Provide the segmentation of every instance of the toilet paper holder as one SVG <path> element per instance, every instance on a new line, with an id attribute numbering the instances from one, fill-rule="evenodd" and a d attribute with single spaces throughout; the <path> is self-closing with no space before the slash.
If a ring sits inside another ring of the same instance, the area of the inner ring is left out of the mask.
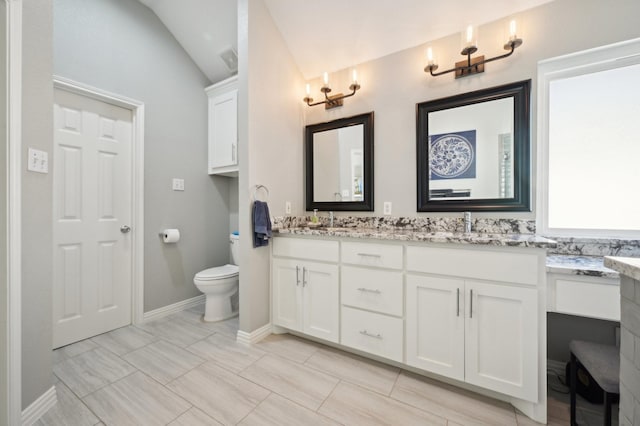
<path id="1" fill-rule="evenodd" d="M 164 229 L 163 231 L 159 232 L 159 236 L 163 241 L 164 243 L 168 244 L 173 243 L 177 243 L 180 239 L 180 233 L 178 229 Z"/>

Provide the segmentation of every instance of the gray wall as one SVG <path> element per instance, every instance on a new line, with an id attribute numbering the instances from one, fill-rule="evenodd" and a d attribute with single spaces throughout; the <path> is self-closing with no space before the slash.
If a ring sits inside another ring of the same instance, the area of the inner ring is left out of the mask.
<path id="1" fill-rule="evenodd" d="M 52 344 L 52 231 L 52 173 L 46 174 L 27 172 L 26 167 L 22 167 L 22 355 L 22 407 L 26 408 L 52 386 L 51 376 L 52 368 L 51 350 Z M 28 148 L 32 147 L 52 153 L 53 118 L 52 114 L 53 94 L 51 81 L 52 63 L 51 37 L 52 31 L 52 8 L 50 0 L 25 0 L 23 11 L 23 69 L 22 130 L 22 164 L 26 166 Z"/>
<path id="2" fill-rule="evenodd" d="M 152 11 L 137 1 L 127 0 L 54 0 L 54 74 L 141 101 L 145 103 L 145 239 L 144 271 L 145 277 L 144 308 L 147 312 L 200 294 L 193 284 L 193 275 L 202 269 L 227 263 L 229 255 L 228 235 L 229 227 L 229 178 L 207 176 L 207 99 L 203 89 L 210 83 Z M 163 228 L 179 228 L 182 240 L 177 244 L 164 245 L 157 235 Z M 185 179 L 185 192 L 171 191 L 171 179 L 175 177 Z"/>
<path id="3" fill-rule="evenodd" d="M 598 342 L 603 344 L 616 345 L 616 329 L 620 326 L 619 322 L 609 321 L 555 313 L 547 313 L 547 358 L 558 361 L 569 362 L 569 342 L 572 340 L 584 340 Z"/>
<path id="4" fill-rule="evenodd" d="M 229 215 L 230 213 L 229 230 L 231 232 L 238 231 L 239 224 L 238 219 L 239 209 L 238 198 L 239 182 L 238 178 L 231 178 L 229 181 Z"/>
<path id="5" fill-rule="evenodd" d="M 7 127 L 6 117 L 7 111 L 7 101 L 6 82 L 7 77 L 6 68 L 7 64 L 6 57 L 7 52 L 6 43 L 6 4 L 3 0 L 0 4 L 0 23 L 2 30 L 0 34 L 0 133 L 3 142 L 0 148 L 0 190 L 0 349 L 0 424 L 6 423 L 8 381 L 6 364 L 7 360 L 8 341 L 7 328 L 8 311 L 7 300 L 8 295 L 7 280 L 7 220 L 6 210 L 7 206 L 7 151 L 8 145 L 5 138 Z"/>

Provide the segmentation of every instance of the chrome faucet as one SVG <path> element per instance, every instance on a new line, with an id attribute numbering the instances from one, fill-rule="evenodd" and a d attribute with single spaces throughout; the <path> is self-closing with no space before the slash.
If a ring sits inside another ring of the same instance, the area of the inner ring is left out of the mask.
<path id="1" fill-rule="evenodd" d="M 333 211 L 329 211 L 329 227 L 333 227 L 334 225 L 334 213 Z"/>
<path id="2" fill-rule="evenodd" d="M 464 212 L 464 232 L 467 233 L 471 233 L 472 229 L 471 214 L 471 212 L 466 211 L 468 212 Z"/>

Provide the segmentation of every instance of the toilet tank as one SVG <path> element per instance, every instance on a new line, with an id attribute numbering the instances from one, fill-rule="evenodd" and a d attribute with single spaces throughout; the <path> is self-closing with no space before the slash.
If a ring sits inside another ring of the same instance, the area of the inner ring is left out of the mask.
<path id="1" fill-rule="evenodd" d="M 238 264 L 239 256 L 239 235 L 235 234 L 231 233 L 233 234 L 230 234 L 230 250 L 231 256 L 230 258 L 231 264 L 236 265 Z"/>

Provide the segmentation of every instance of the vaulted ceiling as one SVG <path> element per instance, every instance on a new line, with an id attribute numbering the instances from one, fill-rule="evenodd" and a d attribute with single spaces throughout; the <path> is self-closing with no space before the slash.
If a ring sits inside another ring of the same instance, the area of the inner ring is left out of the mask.
<path id="1" fill-rule="evenodd" d="M 447 1 L 425 0 L 264 0 L 272 16 L 305 79 L 315 77 L 324 72 L 342 69 L 458 32 L 470 23 L 477 25 L 503 18 L 553 0 L 494 0 L 488 1 L 466 0 Z M 231 48 L 237 50 L 237 0 L 139 0 L 151 8 L 210 80 L 214 83 L 232 75 L 219 54 Z"/>

